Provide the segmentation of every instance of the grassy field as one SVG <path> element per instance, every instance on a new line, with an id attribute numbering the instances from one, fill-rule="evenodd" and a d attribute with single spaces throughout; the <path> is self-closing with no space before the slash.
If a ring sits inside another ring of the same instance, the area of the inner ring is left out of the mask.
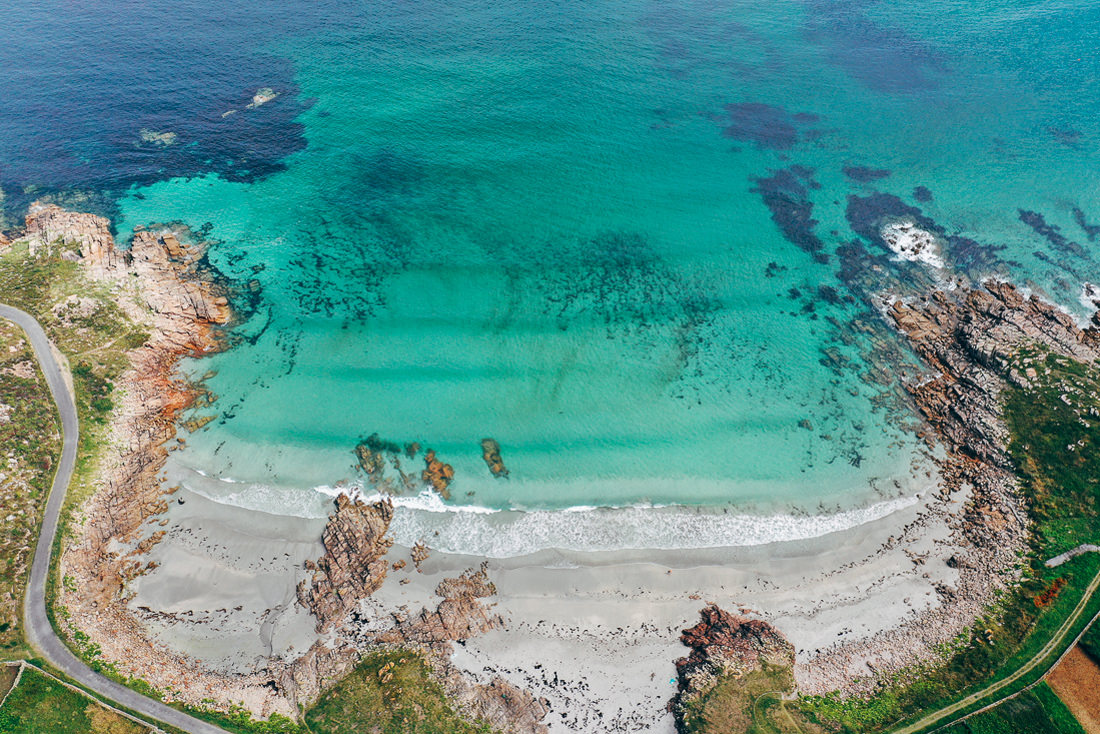
<path id="1" fill-rule="evenodd" d="M 1030 734 L 1086 734 L 1070 712 L 1049 687 L 1044 683 L 987 711 L 942 731 L 942 734 L 1019 734 L 1023 732 Z"/>
<path id="2" fill-rule="evenodd" d="M 1090 626 L 1081 639 L 1079 644 L 1092 659 L 1100 664 L 1100 622 Z"/>
<path id="3" fill-rule="evenodd" d="M 25 669 L 17 687 L 8 696 L 0 710 L 0 734 L 145 734 L 149 729 L 113 712 L 90 699 L 31 669 Z"/>
<path id="4" fill-rule="evenodd" d="M 306 714 L 306 724 L 311 734 L 491 734 L 487 726 L 467 721 L 449 704 L 441 687 L 432 679 L 428 665 L 421 656 L 407 651 L 388 651 L 372 653 L 347 677 L 322 697 Z"/>
<path id="5" fill-rule="evenodd" d="M 798 705 L 784 700 L 783 696 L 794 689 L 792 668 L 766 665 L 764 669 L 739 677 L 728 675 L 720 677 L 714 686 L 698 699 L 686 705 L 682 716 L 683 730 L 686 734 L 727 734 L 735 732 L 749 734 L 822 734 L 824 729 L 808 721 L 799 709 Z"/>

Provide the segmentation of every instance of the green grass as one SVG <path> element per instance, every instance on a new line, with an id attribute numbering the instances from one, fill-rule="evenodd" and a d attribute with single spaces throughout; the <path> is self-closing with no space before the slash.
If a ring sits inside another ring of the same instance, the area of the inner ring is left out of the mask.
<path id="1" fill-rule="evenodd" d="M 149 730 L 107 709 L 90 699 L 31 669 L 25 669 L 18 686 L 10 694 L 0 710 L 0 734 L 141 734 Z"/>
<path id="2" fill-rule="evenodd" d="M 412 651 L 380 651 L 368 655 L 353 672 L 324 695 L 305 715 L 306 724 L 311 734 L 490 734 L 491 730 L 484 724 L 469 722 L 452 707 L 439 684 L 432 678 L 429 664 L 420 656 Z"/>
<path id="3" fill-rule="evenodd" d="M 1084 730 L 1050 688 L 1044 683 L 989 710 L 944 730 L 943 734 L 1047 734 L 1085 734 Z"/>
<path id="4" fill-rule="evenodd" d="M 1083 650 L 1095 661 L 1100 662 L 1100 624 L 1092 624 L 1082 637 L 1079 643 Z"/>
<path id="5" fill-rule="evenodd" d="M 682 730 L 685 734 L 731 734 L 735 732 L 747 734 L 818 734 L 824 730 L 805 719 L 798 706 L 784 700 L 782 696 L 795 688 L 791 666 L 764 665 L 762 669 L 739 677 L 730 674 L 721 676 L 713 686 L 697 698 L 684 704 L 681 716 Z"/>
<path id="6" fill-rule="evenodd" d="M 60 430 L 53 403 L 29 343 L 21 329 L 8 321 L 0 319 L 0 463 L 5 464 L 0 484 L 0 659 L 22 659 L 29 651 L 23 638 L 22 615 L 22 599 L 43 509 L 60 451 Z"/>

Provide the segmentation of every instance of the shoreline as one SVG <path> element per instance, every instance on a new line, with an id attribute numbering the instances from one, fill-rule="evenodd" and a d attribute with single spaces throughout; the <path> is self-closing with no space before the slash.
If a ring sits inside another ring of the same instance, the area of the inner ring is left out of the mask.
<path id="1" fill-rule="evenodd" d="M 225 507 L 255 510 L 309 521 L 329 516 L 332 500 L 341 495 L 373 504 L 386 498 L 394 505 L 394 517 L 388 529 L 395 542 L 409 546 L 428 538 L 433 549 L 443 553 L 501 560 L 532 555 L 547 550 L 586 553 L 689 551 L 760 545 L 814 538 L 875 521 L 920 501 L 920 496 L 934 489 L 935 464 L 926 456 L 912 463 L 910 477 L 891 480 L 892 490 L 873 492 L 877 499 L 851 508 L 825 507 L 822 502 L 815 511 L 792 503 L 777 503 L 775 507 L 759 508 L 724 505 L 648 504 L 521 510 L 449 504 L 428 488 L 415 495 L 385 495 L 353 485 L 302 489 L 256 485 L 210 477 L 169 458 L 165 471 L 168 485 L 183 487 Z"/>
<path id="2" fill-rule="evenodd" d="M 948 519 L 969 497 L 964 488 L 949 499 L 927 490 L 920 501 L 875 520 L 814 538 L 752 546 L 692 550 L 588 552 L 545 550 L 521 557 L 490 560 L 486 569 L 497 590 L 485 605 L 502 623 L 451 646 L 451 664 L 475 682 L 487 686 L 496 676 L 548 703 L 550 732 L 569 720 L 565 730 L 597 731 L 612 724 L 600 712 L 623 711 L 615 726 L 653 724 L 649 731 L 670 732 L 674 729 L 665 707 L 676 689 L 674 660 L 684 652 L 678 636 L 706 602 L 763 610 L 794 644 L 801 664 L 844 644 L 857 644 L 905 623 L 937 606 L 937 585 L 956 585 L 960 573 L 945 562 L 959 550 L 952 544 Z M 240 661 L 253 658 L 264 644 L 252 621 L 265 613 L 262 590 L 271 588 L 270 564 L 254 571 L 255 550 L 241 528 L 248 525 L 294 527 L 295 521 L 253 510 L 220 505 L 183 488 L 184 505 L 173 504 L 165 514 L 171 527 L 185 529 L 165 537 L 148 554 L 160 566 L 133 583 L 134 606 L 164 610 L 155 618 L 144 614 L 144 622 L 158 641 L 195 653 L 207 666 L 225 675 L 243 672 Z M 384 556 L 389 564 L 405 562 L 404 568 L 390 571 L 381 587 L 362 600 L 358 634 L 385 630 L 395 619 L 439 605 L 438 585 L 482 563 L 484 557 L 431 551 L 416 571 L 412 547 L 395 543 Z M 224 608 L 231 597 L 243 608 L 239 620 L 223 622 L 215 634 L 199 619 L 179 620 L 181 598 L 198 610 Z M 221 578 L 235 580 L 230 597 L 211 590 Z M 279 589 L 302 575 L 286 565 Z M 837 666 L 832 677 L 815 685 L 827 687 L 848 670 Z M 568 686 L 550 684 L 553 679 L 574 681 Z M 906 537 L 896 537 L 903 527 L 911 528 Z M 216 654 L 196 653 L 216 646 Z M 927 651 L 912 649 L 909 658 Z"/>

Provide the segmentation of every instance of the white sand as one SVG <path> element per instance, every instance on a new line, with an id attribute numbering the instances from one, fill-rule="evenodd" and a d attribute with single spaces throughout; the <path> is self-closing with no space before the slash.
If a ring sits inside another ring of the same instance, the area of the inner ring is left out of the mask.
<path id="1" fill-rule="evenodd" d="M 881 519 L 817 538 L 755 546 L 683 551 L 570 552 L 549 550 L 522 557 L 490 560 L 489 572 L 499 595 L 487 600 L 506 621 L 503 627 L 456 646 L 454 663 L 480 681 L 498 675 L 550 701 L 552 732 L 674 731 L 666 706 L 675 689 L 675 660 L 688 652 L 679 641 L 680 630 L 694 624 L 707 601 L 731 610 L 748 607 L 777 626 L 794 644 L 801 664 L 833 645 L 864 639 L 896 626 L 938 602 L 934 584 L 954 585 L 958 573 L 945 564 L 953 549 L 941 511 L 962 505 L 958 494 L 948 506 L 931 497 L 936 477 L 922 477 L 921 501 Z M 267 656 L 286 657 L 305 650 L 314 639 L 312 618 L 294 604 L 294 584 L 304 576 L 302 562 L 320 555 L 319 537 L 324 520 L 281 517 L 222 505 L 183 490 L 184 504 L 170 506 L 166 537 L 150 555 L 162 565 L 131 585 L 133 609 L 148 608 L 146 623 L 160 641 L 222 670 L 251 671 Z M 439 580 L 480 564 L 482 558 L 434 553 L 423 565 L 422 574 L 409 567 L 392 573 L 380 591 L 365 603 L 379 629 L 390 625 L 390 611 L 436 607 L 435 588 Z M 408 547 L 394 546 L 391 559 L 409 559 Z M 827 687 L 830 681 L 800 680 L 805 686 Z"/>

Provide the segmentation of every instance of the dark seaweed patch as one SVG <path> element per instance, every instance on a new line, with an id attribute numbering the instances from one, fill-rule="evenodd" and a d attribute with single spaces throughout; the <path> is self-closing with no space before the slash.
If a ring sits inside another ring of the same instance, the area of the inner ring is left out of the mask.
<path id="1" fill-rule="evenodd" d="M 1030 210 L 1018 209 L 1019 220 L 1026 225 L 1050 243 L 1053 248 L 1062 253 L 1083 259 L 1088 259 L 1088 254 L 1080 244 L 1070 240 L 1061 234 L 1060 227 L 1047 223 L 1042 214 Z"/>
<path id="2" fill-rule="evenodd" d="M 801 126 L 817 122 L 820 118 L 810 113 L 798 113 L 792 114 L 780 107 L 763 103 L 750 102 L 729 104 L 725 106 L 729 121 L 723 132 L 724 136 L 733 139 L 754 142 L 760 149 L 789 150 L 798 142 Z"/>
<path id="3" fill-rule="evenodd" d="M 880 229 L 887 221 L 910 217 L 920 228 L 938 233 L 940 230 L 931 219 L 925 216 L 919 208 L 909 205 L 895 195 L 882 193 L 875 193 L 865 196 L 849 195 L 846 212 L 846 217 L 852 230 L 869 241 L 888 249 L 881 237 Z"/>
<path id="4" fill-rule="evenodd" d="M 913 192 L 913 196 L 915 200 L 921 203 L 930 203 L 933 199 L 933 195 L 930 189 L 925 186 L 921 185 L 914 188 Z"/>
<path id="5" fill-rule="evenodd" d="M 879 26 L 863 12 L 868 3 L 863 0 L 805 0 L 808 7 L 807 35 L 810 40 L 826 45 L 828 60 L 868 88 L 881 92 L 910 92 L 937 88 L 941 82 L 940 78 L 947 70 L 942 58 L 932 47 L 899 28 Z"/>
<path id="6" fill-rule="evenodd" d="M 845 165 L 842 170 L 844 174 L 851 180 L 860 183 L 868 183 L 883 179 L 890 176 L 890 171 L 886 169 L 879 169 L 858 165 Z"/>
<path id="7" fill-rule="evenodd" d="M 1046 129 L 1047 133 L 1051 135 L 1055 140 L 1066 147 L 1079 150 L 1082 136 L 1082 131 L 1068 127 L 1051 126 Z"/>
<path id="8" fill-rule="evenodd" d="M 849 195 L 846 216 L 853 231 L 883 249 L 889 249 L 881 236 L 881 227 L 888 222 L 905 218 L 913 220 L 918 227 L 933 233 L 946 243 L 947 254 L 956 266 L 973 275 L 987 274 L 1018 263 L 1002 260 L 997 254 L 1005 250 L 1005 246 L 987 245 L 957 234 L 949 234 L 919 208 L 908 204 L 893 194 L 876 193 L 866 196 Z"/>
<path id="9" fill-rule="evenodd" d="M 644 331 L 656 324 L 684 315 L 689 292 L 661 258 L 654 252 L 645 238 L 637 233 L 614 231 L 558 248 L 555 266 L 542 271 L 542 284 L 548 312 L 552 313 L 563 331 L 578 319 L 594 319 L 606 325 L 611 335 L 617 332 Z"/>
<path id="10" fill-rule="evenodd" d="M 1090 241 L 1096 241 L 1097 236 L 1100 235 L 1100 225 L 1095 225 L 1091 224 L 1086 220 L 1086 216 L 1083 210 L 1078 207 L 1074 207 L 1072 211 L 1075 220 L 1079 227 L 1083 230 Z"/>
<path id="11" fill-rule="evenodd" d="M 829 259 L 823 242 L 814 231 L 818 223 L 813 217 L 813 204 L 809 199 L 809 190 L 821 187 L 812 177 L 814 171 L 801 165 L 775 171 L 771 177 L 755 179 L 756 186 L 751 190 L 759 194 L 770 211 L 772 220 L 777 224 L 786 239 L 813 256 L 815 262 L 826 264 Z"/>

